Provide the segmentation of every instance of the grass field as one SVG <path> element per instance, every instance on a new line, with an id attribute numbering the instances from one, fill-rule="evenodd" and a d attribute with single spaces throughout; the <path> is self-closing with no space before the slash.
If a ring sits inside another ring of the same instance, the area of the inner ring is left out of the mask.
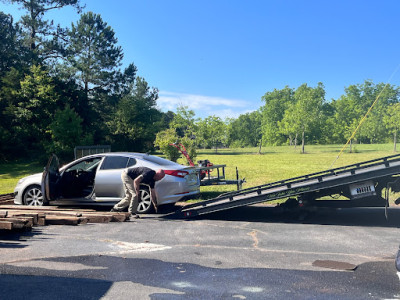
<path id="1" fill-rule="evenodd" d="M 315 146 L 306 146 L 306 154 L 300 154 L 300 147 L 294 148 L 289 146 L 263 147 L 258 155 L 258 148 L 218 149 L 217 153 L 213 150 L 198 150 L 198 155 L 196 161 L 202 159 L 207 159 L 214 164 L 226 164 L 226 179 L 236 179 L 236 167 L 238 168 L 240 177 L 246 179 L 246 183 L 242 186 L 245 188 L 302 175 L 330 169 L 333 163 L 337 157 L 343 145 L 319 145 Z M 20 162 L 0 164 L 0 194 L 8 193 L 12 192 L 18 180 L 24 176 L 42 171 L 44 166 L 37 162 L 33 161 L 27 163 Z M 392 144 L 378 144 L 373 145 L 361 145 L 353 146 L 353 153 L 349 153 L 348 148 L 343 152 L 338 160 L 334 163 L 333 168 L 339 167 L 386 156 L 394 155 Z M 222 192 L 233 191 L 236 187 L 233 185 L 202 187 L 202 198 L 210 198 Z M 186 165 L 186 162 L 182 157 L 178 162 Z"/>
<path id="2" fill-rule="evenodd" d="M 337 161 L 336 159 L 343 145 L 306 146 L 306 153 L 301 155 L 299 146 L 297 149 L 288 146 L 270 147 L 263 147 L 260 155 L 257 148 L 229 149 L 220 149 L 216 155 L 214 150 L 199 150 L 196 160 L 207 159 L 216 164 L 226 164 L 226 178 L 231 179 L 236 179 L 235 167 L 238 167 L 240 178 L 245 178 L 246 182 L 242 188 L 250 187 L 289 178 L 308 174 L 333 168 L 341 167 L 359 162 L 366 161 L 387 156 L 394 155 L 393 149 L 393 145 L 389 144 L 382 145 L 358 145 L 353 149 L 353 153 L 349 153 L 348 149 L 342 153 Z M 203 198 L 215 197 L 217 193 L 235 190 L 235 186 L 231 185 L 221 186 L 202 187 Z M 179 162 L 183 163 L 184 159 Z"/>
<path id="3" fill-rule="evenodd" d="M 35 173 L 42 172 L 44 166 L 39 164 L 38 162 L 33 161 L 31 162 L 16 162 L 4 163 L 0 164 L 0 194 L 12 193 L 19 179 L 28 175 L 34 174 Z"/>

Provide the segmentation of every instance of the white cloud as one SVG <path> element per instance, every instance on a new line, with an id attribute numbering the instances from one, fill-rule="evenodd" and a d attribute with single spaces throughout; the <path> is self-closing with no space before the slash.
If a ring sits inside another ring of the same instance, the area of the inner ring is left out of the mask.
<path id="1" fill-rule="evenodd" d="M 176 108 L 181 105 L 185 105 L 190 109 L 195 111 L 197 117 L 205 117 L 212 115 L 220 116 L 221 118 L 230 117 L 237 117 L 241 114 L 252 111 L 250 105 L 247 101 L 217 97 L 198 95 L 178 93 L 163 91 L 159 91 L 159 98 L 157 102 L 159 107 L 163 111 L 176 111 Z"/>

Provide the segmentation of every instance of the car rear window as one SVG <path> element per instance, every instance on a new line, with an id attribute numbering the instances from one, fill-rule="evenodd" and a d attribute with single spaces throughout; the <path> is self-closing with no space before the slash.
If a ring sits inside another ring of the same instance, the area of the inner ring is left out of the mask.
<path id="1" fill-rule="evenodd" d="M 149 156 L 144 156 L 142 157 L 143 159 L 156 164 L 161 165 L 177 165 L 177 163 L 171 161 L 166 159 L 155 156 L 147 155 Z"/>
<path id="2" fill-rule="evenodd" d="M 129 158 L 129 161 L 127 167 L 130 167 L 135 165 L 136 163 L 136 159 L 134 158 Z"/>
<path id="3" fill-rule="evenodd" d="M 130 160 L 128 166 L 128 162 L 129 158 L 128 157 L 120 156 L 106 156 L 101 167 L 102 170 L 117 169 L 122 169 L 135 164 L 137 162 L 134 160 Z"/>

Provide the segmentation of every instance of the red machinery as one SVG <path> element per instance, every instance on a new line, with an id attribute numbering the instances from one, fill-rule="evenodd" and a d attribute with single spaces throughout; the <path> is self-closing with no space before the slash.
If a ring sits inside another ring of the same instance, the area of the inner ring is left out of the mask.
<path id="1" fill-rule="evenodd" d="M 172 143 L 168 145 L 170 145 L 178 149 L 184 156 L 187 160 L 190 166 L 195 167 L 197 167 L 195 165 L 188 154 L 186 149 L 183 144 L 179 143 Z M 210 167 L 214 165 L 208 160 L 199 160 L 198 163 L 198 167 Z M 213 170 L 201 170 L 200 173 L 200 180 L 202 180 L 206 175 L 207 174 Z"/>

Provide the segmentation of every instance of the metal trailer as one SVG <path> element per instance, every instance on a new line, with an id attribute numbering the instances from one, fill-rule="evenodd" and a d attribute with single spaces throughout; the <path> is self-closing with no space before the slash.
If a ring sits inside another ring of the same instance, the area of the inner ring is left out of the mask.
<path id="1" fill-rule="evenodd" d="M 227 180 L 225 177 L 225 169 L 226 165 L 216 165 L 212 164 L 209 160 L 202 160 L 198 161 L 198 166 L 196 166 L 190 157 L 185 147 L 182 143 L 171 143 L 168 145 L 175 147 L 185 157 L 191 167 L 196 167 L 199 178 L 200 184 L 202 186 L 221 185 L 234 184 L 237 186 L 237 190 L 241 190 L 242 186 L 246 179 L 239 179 L 238 169 L 236 167 L 236 180 Z M 212 176 L 211 173 L 213 170 L 216 175 Z"/>
<path id="2" fill-rule="evenodd" d="M 175 213 L 174 217 L 188 218 L 223 210 L 274 200 L 287 198 L 299 206 L 310 207 L 388 207 L 389 190 L 397 191 L 400 171 L 400 155 L 395 155 L 350 165 L 270 183 L 245 189 L 235 192 L 225 193 L 215 198 L 183 206 L 181 210 Z M 322 199 L 332 195 L 343 196 L 347 199 L 329 200 Z M 386 188 L 384 198 L 381 193 Z"/>
<path id="3" fill-rule="evenodd" d="M 212 166 L 200 167 L 195 167 L 198 172 L 201 186 L 227 185 L 235 184 L 238 190 L 242 190 L 242 185 L 246 182 L 244 178 L 240 180 L 238 170 L 236 167 L 236 180 L 233 179 L 231 180 L 225 178 L 225 169 L 226 165 L 210 165 Z M 200 174 L 204 174 L 204 178 L 201 178 Z"/>

